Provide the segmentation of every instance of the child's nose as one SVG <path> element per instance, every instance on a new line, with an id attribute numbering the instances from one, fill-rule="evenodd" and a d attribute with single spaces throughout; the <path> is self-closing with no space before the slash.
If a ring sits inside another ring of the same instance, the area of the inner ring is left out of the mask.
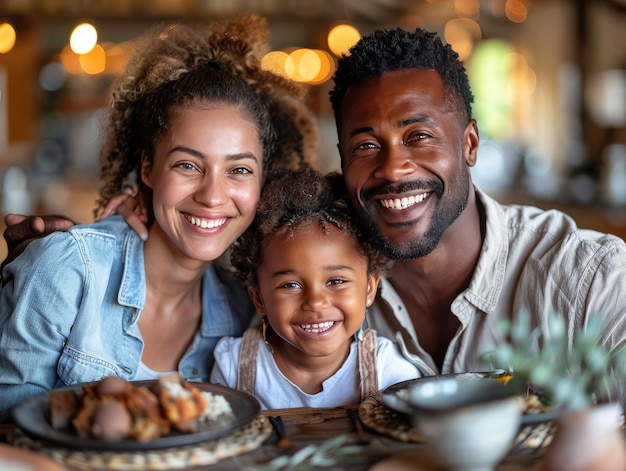
<path id="1" fill-rule="evenodd" d="M 316 288 L 309 288 L 306 292 L 305 299 L 303 305 L 303 310 L 310 310 L 317 311 L 329 307 L 329 302 L 324 289 Z"/>

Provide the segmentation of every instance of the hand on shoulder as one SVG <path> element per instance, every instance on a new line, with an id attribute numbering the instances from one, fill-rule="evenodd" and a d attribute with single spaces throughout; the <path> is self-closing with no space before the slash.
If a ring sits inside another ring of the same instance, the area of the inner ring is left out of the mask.
<path id="1" fill-rule="evenodd" d="M 38 239 L 57 231 L 66 231 L 77 223 L 65 216 L 59 215 L 29 216 L 9 213 L 5 217 L 6 228 L 4 232 L 4 237 L 7 244 L 8 251 L 6 259 L 2 262 L 1 266 L 3 267 L 20 255 L 31 241 Z"/>

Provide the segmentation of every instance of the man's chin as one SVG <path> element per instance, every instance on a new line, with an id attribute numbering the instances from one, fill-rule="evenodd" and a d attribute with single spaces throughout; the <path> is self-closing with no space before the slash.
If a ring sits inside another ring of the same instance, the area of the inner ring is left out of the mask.
<path id="1" fill-rule="evenodd" d="M 437 246 L 437 241 L 432 241 L 427 237 L 421 236 L 406 240 L 397 240 L 380 237 L 376 237 L 376 242 L 381 248 L 386 257 L 396 261 L 405 261 L 417 259 L 425 256 L 432 252 Z"/>

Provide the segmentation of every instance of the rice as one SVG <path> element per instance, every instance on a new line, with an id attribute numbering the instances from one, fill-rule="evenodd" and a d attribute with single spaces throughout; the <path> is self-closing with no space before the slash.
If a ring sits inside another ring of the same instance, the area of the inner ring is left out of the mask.
<path id="1" fill-rule="evenodd" d="M 233 412 L 231 406 L 227 399 L 224 396 L 206 391 L 203 391 L 202 394 L 205 399 L 207 405 L 198 419 L 200 421 L 214 421 L 224 417 L 233 417 Z"/>

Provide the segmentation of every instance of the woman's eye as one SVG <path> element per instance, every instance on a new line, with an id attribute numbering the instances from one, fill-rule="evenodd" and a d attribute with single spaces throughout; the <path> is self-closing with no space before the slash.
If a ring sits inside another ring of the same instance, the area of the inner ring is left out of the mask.
<path id="1" fill-rule="evenodd" d="M 175 168 L 179 168 L 183 170 L 192 171 L 197 169 L 197 167 L 193 164 L 189 162 L 179 162 L 174 165 Z"/>
<path id="2" fill-rule="evenodd" d="M 238 167 L 234 169 L 233 168 L 232 173 L 239 174 L 248 174 L 253 172 L 249 169 L 244 167 Z"/>

